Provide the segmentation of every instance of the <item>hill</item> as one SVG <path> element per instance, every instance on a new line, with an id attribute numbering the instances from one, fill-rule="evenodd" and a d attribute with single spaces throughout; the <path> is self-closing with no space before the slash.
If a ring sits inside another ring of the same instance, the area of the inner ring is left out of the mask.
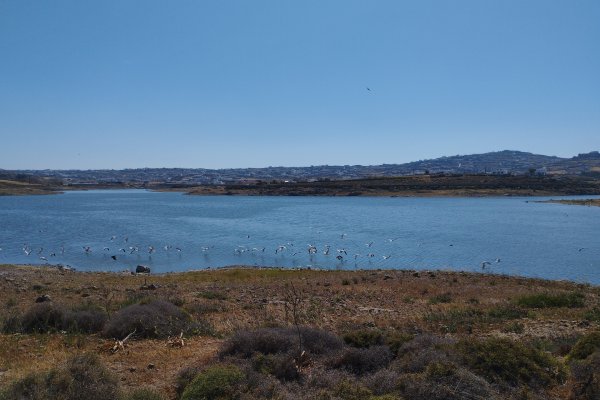
<path id="1" fill-rule="evenodd" d="M 385 164 L 369 166 L 357 165 L 329 166 L 244 168 L 230 169 L 180 168 L 149 168 L 114 170 L 36 170 L 0 171 L 0 179 L 11 179 L 2 176 L 19 177 L 47 178 L 59 180 L 65 184 L 142 184 L 149 185 L 158 183 L 181 184 L 222 184 L 234 182 L 265 180 L 280 180 L 299 181 L 316 180 L 326 178 L 338 180 L 350 179 L 443 173 L 452 174 L 505 174 L 521 175 L 533 172 L 543 175 L 593 175 L 600 176 L 600 153 L 596 151 L 569 158 L 564 158 L 508 150 L 478 154 L 448 156 L 427 160 L 422 160 L 401 164 Z"/>

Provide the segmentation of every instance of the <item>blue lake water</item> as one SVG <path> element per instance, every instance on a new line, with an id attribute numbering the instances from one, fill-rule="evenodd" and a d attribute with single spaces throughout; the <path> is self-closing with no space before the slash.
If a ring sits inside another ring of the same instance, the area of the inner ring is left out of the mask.
<path id="1" fill-rule="evenodd" d="M 589 207 L 534 203 L 545 198 L 372 198 L 350 197 L 278 197 L 190 196 L 177 193 L 157 193 L 139 190 L 85 191 L 46 196 L 0 197 L 0 263 L 47 264 L 65 264 L 81 270 L 121 271 L 142 264 L 150 266 L 154 273 L 235 265 L 305 267 L 339 269 L 437 269 L 482 271 L 482 262 L 489 261 L 484 271 L 489 272 L 555 279 L 565 279 L 600 284 L 600 207 Z M 309 245 L 317 249 L 315 254 L 309 254 Z"/>

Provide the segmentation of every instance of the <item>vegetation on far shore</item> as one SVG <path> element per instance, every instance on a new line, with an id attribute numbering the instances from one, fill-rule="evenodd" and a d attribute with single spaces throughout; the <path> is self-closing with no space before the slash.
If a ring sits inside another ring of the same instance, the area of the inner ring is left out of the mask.
<path id="1" fill-rule="evenodd" d="M 487 398 L 492 399 L 595 399 L 600 393 L 600 290 L 597 286 L 495 275 L 432 271 L 328 271 L 236 268 L 149 276 L 109 273 L 84 273 L 51 268 L 0 266 L 0 327 L 0 399 L 105 399 L 107 394 L 113 399 L 341 399 L 358 400 Z"/>
<path id="2" fill-rule="evenodd" d="M 195 195 L 236 195 L 259 196 L 406 196 L 417 197 L 436 196 L 459 197 L 482 196 L 541 196 L 564 195 L 600 195 L 600 179 L 581 176 L 562 176 L 500 175 L 474 174 L 470 175 L 427 174 L 422 175 L 341 180 L 322 179 L 314 181 L 306 181 L 290 182 L 278 180 L 266 181 L 258 180 L 250 182 L 220 185 L 195 185 L 171 184 L 158 182 L 150 183 L 128 183 L 74 184 L 64 185 L 59 181 L 44 179 L 31 179 L 23 181 L 14 181 L 0 180 L 0 195 L 50 194 L 68 190 L 113 189 L 142 188 L 160 191 L 177 191 Z"/>
<path id="3" fill-rule="evenodd" d="M 551 199 L 553 200 L 541 201 L 544 203 L 553 203 L 570 205 L 591 206 L 600 206 L 600 199 L 593 199 L 571 200 L 557 200 Z"/>

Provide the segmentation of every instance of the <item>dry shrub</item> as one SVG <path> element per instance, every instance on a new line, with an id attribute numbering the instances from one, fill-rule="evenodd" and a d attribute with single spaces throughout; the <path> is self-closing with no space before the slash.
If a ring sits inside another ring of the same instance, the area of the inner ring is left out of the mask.
<path id="1" fill-rule="evenodd" d="M 380 369 L 387 367 L 391 361 L 393 357 L 391 350 L 386 346 L 372 346 L 368 348 L 348 348 L 342 351 L 341 354 L 330 363 L 332 367 L 340 369 L 345 369 L 355 374 L 360 375 L 367 373 L 374 372 Z"/>
<path id="2" fill-rule="evenodd" d="M 562 366 L 550 355 L 532 347 L 506 339 L 498 338 L 490 338 L 483 340 L 459 342 L 457 348 L 461 355 L 462 361 L 468 368 L 492 382 L 516 386 L 524 384 L 533 388 L 550 387 L 565 380 L 566 374 Z"/>
<path id="3" fill-rule="evenodd" d="M 3 328 L 4 332 L 43 333 L 59 331 L 65 331 L 73 333 L 92 333 L 101 331 L 107 319 L 107 315 L 105 311 L 99 308 L 88 305 L 75 309 L 69 310 L 59 305 L 51 303 L 39 303 L 33 305 L 22 317 L 14 316 L 6 321 Z"/>
<path id="4" fill-rule="evenodd" d="M 423 399 L 434 400 L 489 399 L 490 400 L 501 399 L 489 383 L 484 379 L 463 368 L 457 366 L 453 364 L 431 363 L 423 374 L 412 374 L 404 375 L 401 380 L 402 394 L 403 398 L 407 400 L 419 400 Z"/>
<path id="5" fill-rule="evenodd" d="M 103 334 L 105 337 L 114 338 L 123 338 L 133 331 L 136 331 L 136 336 L 146 338 L 163 338 L 176 335 L 183 331 L 185 333 L 197 333 L 206 329 L 200 325 L 194 324 L 190 315 L 180 308 L 169 302 L 162 300 L 150 300 L 150 301 L 128 306 L 115 313 L 106 325 Z"/>
<path id="6" fill-rule="evenodd" d="M 78 309 L 70 310 L 65 311 L 63 318 L 62 329 L 69 332 L 92 333 L 99 332 L 103 329 L 104 325 L 108 319 L 107 313 L 103 310 L 99 308 L 86 306 Z"/>
<path id="7" fill-rule="evenodd" d="M 382 369 L 372 374 L 365 375 L 362 379 L 362 382 L 364 386 L 371 390 L 374 395 L 380 396 L 398 391 L 399 387 L 399 380 L 401 375 L 396 371 L 385 368 L 387 369 Z"/>
<path id="8" fill-rule="evenodd" d="M 600 399 L 600 351 L 597 351 L 583 360 L 578 360 L 571 363 L 571 373 L 573 384 L 570 396 L 571 399 L 590 400 Z"/>
<path id="9" fill-rule="evenodd" d="M 65 366 L 53 369 L 46 373 L 33 373 L 9 386 L 0 396 L 1 400 L 45 400 L 49 399 L 76 400 L 84 399 L 89 400 L 119 399 L 119 382 L 100 361 L 96 355 L 90 354 L 82 354 L 68 360 Z"/>
<path id="10" fill-rule="evenodd" d="M 265 355 L 271 354 L 286 353 L 297 350 L 299 347 L 298 331 L 294 328 L 266 328 L 252 331 L 240 331 L 233 335 L 226 343 L 221 352 L 221 356 L 235 356 L 245 358 L 249 358 L 256 353 L 261 353 Z M 303 349 L 309 353 L 315 355 L 325 354 L 342 348 L 343 344 L 341 340 L 336 336 L 328 332 L 312 328 L 304 327 L 300 327 L 300 334 L 302 338 Z"/>
<path id="11" fill-rule="evenodd" d="M 454 342 L 453 340 L 425 334 L 417 336 L 412 340 L 402 345 L 398 351 L 398 357 L 394 362 L 392 368 L 404 373 L 419 373 L 424 371 L 431 363 L 447 363 L 451 362 L 456 358 L 452 349 Z"/>
<path id="12" fill-rule="evenodd" d="M 21 319 L 21 328 L 24 333 L 44 333 L 59 330 L 62 323 L 65 311 L 62 307 L 49 303 L 39 303 L 33 305 L 23 316 Z"/>
<path id="13" fill-rule="evenodd" d="M 300 379 L 300 373 L 295 363 L 294 357 L 292 352 L 287 353 L 271 354 L 268 355 L 260 354 L 255 355 L 252 359 L 252 365 L 254 370 L 259 373 L 272 375 L 281 381 L 294 381 Z"/>

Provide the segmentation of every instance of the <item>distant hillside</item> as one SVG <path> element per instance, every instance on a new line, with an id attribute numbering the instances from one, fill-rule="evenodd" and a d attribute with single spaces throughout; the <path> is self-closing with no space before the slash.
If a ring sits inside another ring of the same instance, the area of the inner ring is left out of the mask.
<path id="1" fill-rule="evenodd" d="M 228 169 L 148 168 L 136 169 L 114 170 L 36 170 L 0 171 L 0 179 L 29 180 L 37 178 L 55 178 L 67 184 L 96 184 L 100 183 L 117 184 L 129 183 L 143 184 L 166 183 L 187 185 L 200 184 L 222 184 L 230 182 L 236 182 L 264 180 L 281 180 L 300 181 L 324 179 L 349 179 L 442 173 L 453 174 L 509 174 L 520 175 L 532 173 L 546 175 L 575 175 L 600 176 L 600 153 L 596 151 L 569 158 L 541 155 L 517 151 L 506 150 L 479 154 L 450 156 L 401 164 L 386 164 L 371 166 L 354 165 L 332 166 L 248 168 Z"/>

